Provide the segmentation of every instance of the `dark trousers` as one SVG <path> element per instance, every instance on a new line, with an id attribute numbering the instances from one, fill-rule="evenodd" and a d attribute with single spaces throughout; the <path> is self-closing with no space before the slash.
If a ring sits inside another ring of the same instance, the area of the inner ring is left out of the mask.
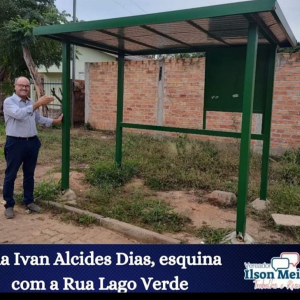
<path id="1" fill-rule="evenodd" d="M 37 137 L 30 139 L 23 139 L 11 137 L 7 137 L 5 145 L 4 152 L 5 157 L 7 166 L 5 171 L 5 175 L 3 189 L 3 198 L 7 203 L 3 206 L 6 208 L 10 207 L 14 207 L 15 203 L 14 196 L 13 198 L 15 180 L 20 167 L 22 164 L 23 176 L 23 202 L 27 205 L 34 201 L 34 173 L 36 166 L 39 150 L 41 145 L 40 141 Z"/>

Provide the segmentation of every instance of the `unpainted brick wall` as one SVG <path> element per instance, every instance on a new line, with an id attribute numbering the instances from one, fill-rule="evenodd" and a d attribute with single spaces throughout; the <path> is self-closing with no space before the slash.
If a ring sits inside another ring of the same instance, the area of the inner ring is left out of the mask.
<path id="1" fill-rule="evenodd" d="M 83 80 L 76 80 L 75 82 L 74 95 L 74 120 L 73 118 L 74 123 L 81 124 L 85 123 L 84 122 L 85 108 L 85 81 Z M 71 93 L 70 102 L 71 100 L 70 107 L 72 107 L 72 95 Z M 72 83 L 71 85 L 71 91 L 72 89 Z"/>
<path id="2" fill-rule="evenodd" d="M 202 129 L 203 123 L 203 106 L 205 71 L 205 58 L 178 59 L 172 59 L 161 62 L 156 60 L 136 61 L 126 61 L 125 65 L 123 121 L 131 123 Z M 271 152 L 278 153 L 290 148 L 300 148 L 300 53 L 292 54 L 277 54 L 276 65 L 272 119 Z M 102 63 L 91 63 L 87 65 L 87 75 L 85 101 L 86 112 L 84 121 L 97 129 L 115 131 L 116 122 L 117 76 L 118 62 L 104 62 Z M 241 128 L 241 113 L 207 112 L 206 121 L 206 129 L 240 132 Z M 262 121 L 261 115 L 253 114 L 252 133 L 260 133 Z M 209 136 L 189 135 L 195 138 L 215 140 L 232 141 L 234 139 Z M 159 70 L 163 65 L 163 88 L 159 93 Z M 124 129 L 124 131 L 147 133 L 158 133 L 144 130 L 130 129 Z M 252 141 L 252 145 L 260 149 L 261 141 Z M 163 135 L 176 136 L 177 133 L 162 132 Z"/>

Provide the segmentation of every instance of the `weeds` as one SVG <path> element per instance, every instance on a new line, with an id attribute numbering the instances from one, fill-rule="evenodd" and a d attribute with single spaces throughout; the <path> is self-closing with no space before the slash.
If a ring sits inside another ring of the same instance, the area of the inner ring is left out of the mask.
<path id="1" fill-rule="evenodd" d="M 114 162 L 110 162 L 102 161 L 104 162 L 99 162 L 95 165 L 88 169 L 86 173 L 86 177 L 87 181 L 94 185 L 104 188 L 108 187 L 109 188 L 115 188 L 123 185 L 130 180 L 133 176 L 137 174 L 137 164 L 134 162 L 126 162 L 120 167 Z"/>
<path id="2" fill-rule="evenodd" d="M 97 220 L 95 217 L 84 214 L 80 214 L 82 215 L 77 215 L 77 219 L 76 221 L 80 224 L 88 225 L 95 224 Z"/>
<path id="3" fill-rule="evenodd" d="M 93 126 L 88 122 L 84 124 L 84 129 L 87 130 L 94 130 Z"/>
<path id="4" fill-rule="evenodd" d="M 40 199 L 44 200 L 51 201 L 55 200 L 59 194 L 61 189 L 61 184 L 59 181 L 58 183 L 52 180 L 48 181 L 44 181 L 37 183 L 35 187 L 34 194 L 35 200 L 39 200 Z"/>
<path id="5" fill-rule="evenodd" d="M 5 124 L 4 120 L 0 120 L 0 136 L 5 137 Z"/>
<path id="6" fill-rule="evenodd" d="M 195 139 L 190 139 L 185 135 L 179 135 L 175 138 L 156 139 L 150 136 L 124 133 L 122 149 L 122 164 L 119 168 L 115 162 L 115 138 L 101 139 L 101 132 L 87 128 L 72 131 L 70 143 L 70 158 L 71 168 L 84 172 L 85 178 L 92 186 L 78 201 L 77 206 L 99 214 L 160 232 L 178 232 L 189 229 L 189 218 L 174 212 L 171 206 L 148 192 L 158 190 L 162 191 L 186 189 L 203 190 L 207 192 L 214 190 L 225 190 L 237 194 L 238 190 L 239 166 L 239 143 L 221 143 L 217 144 Z M 298 229 L 278 228 L 272 221 L 271 214 L 276 213 L 300 215 L 300 149 L 286 151 L 283 156 L 270 159 L 269 170 L 268 195 L 270 205 L 266 211 L 252 214 L 272 230 L 284 232 L 300 244 L 300 234 Z M 62 139 L 60 130 L 41 128 L 39 136 L 44 146 L 40 150 L 39 163 L 52 164 L 54 169 L 61 165 L 61 145 Z M 260 182 L 261 154 L 251 152 L 250 161 L 248 193 L 247 202 L 253 201 L 259 196 L 260 188 Z M 35 185 L 35 198 L 55 201 L 60 191 L 60 184 L 47 181 Z M 207 243 L 217 243 L 227 234 L 229 230 L 215 229 L 203 225 L 197 232 L 197 236 L 205 239 Z M 141 178 L 146 186 L 141 190 L 126 190 L 125 184 L 134 178 Z M 86 216 L 82 216 L 75 222 L 82 224 L 95 221 Z M 15 199 L 22 202 L 22 195 L 18 194 Z M 3 134 L 3 125 L 0 124 L 0 134 Z M 76 218 L 70 215 L 64 218 Z M 80 166 L 88 166 L 83 170 Z"/>
<path id="7" fill-rule="evenodd" d="M 124 193 L 121 189 L 113 190 L 108 193 L 104 191 L 104 193 L 99 192 L 99 189 L 94 189 L 95 194 L 89 193 L 90 203 L 85 205 L 85 210 L 87 205 L 89 210 L 102 215 L 139 226 L 154 230 L 158 232 L 163 232 L 167 231 L 174 232 L 178 232 L 182 230 L 189 219 L 174 212 L 172 207 L 163 201 L 158 199 L 155 199 L 145 192 L 137 190 L 130 193 Z"/>
<path id="8" fill-rule="evenodd" d="M 34 193 L 34 197 L 35 201 L 37 201 L 41 199 L 43 200 L 50 201 L 55 201 L 60 192 L 61 188 L 60 186 L 61 186 L 60 182 L 56 183 L 53 179 L 49 181 L 42 181 L 37 183 L 35 187 Z M 16 202 L 21 203 L 23 202 L 23 192 L 17 191 L 14 192 L 14 197 Z"/>
<path id="9" fill-rule="evenodd" d="M 88 227 L 92 225 L 96 224 L 97 220 L 95 217 L 87 215 L 88 214 L 78 214 L 73 212 L 63 211 L 57 211 L 56 209 L 56 212 L 60 214 L 60 217 L 61 221 L 68 223 L 74 223 L 80 226 Z"/>
<path id="10" fill-rule="evenodd" d="M 196 236 L 203 238 L 206 244 L 219 244 L 225 236 L 234 231 L 235 231 L 235 229 L 221 228 L 216 229 L 209 226 L 205 225 L 196 231 Z"/>

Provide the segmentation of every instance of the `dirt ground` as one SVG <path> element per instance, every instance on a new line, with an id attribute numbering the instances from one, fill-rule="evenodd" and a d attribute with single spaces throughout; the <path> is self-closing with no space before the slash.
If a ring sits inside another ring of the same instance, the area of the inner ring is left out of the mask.
<path id="1" fill-rule="evenodd" d="M 214 228 L 230 228 L 234 233 L 236 224 L 236 209 L 224 209 L 206 202 L 200 201 L 195 191 L 170 191 L 168 192 L 156 192 L 157 197 L 167 202 L 174 207 L 174 211 L 189 217 L 191 220 L 191 225 L 198 228 L 204 225 Z M 286 237 L 284 235 L 266 228 L 259 222 L 248 217 L 247 216 L 246 229 L 246 233 L 252 237 L 256 243 L 266 244 L 275 243 L 277 244 L 281 241 L 286 241 Z M 84 174 L 80 172 L 70 171 L 70 188 L 75 192 L 78 197 L 84 196 L 85 191 L 89 189 L 89 185 L 84 180 Z M 37 164 L 35 175 L 35 179 L 36 183 L 40 181 L 49 180 L 59 180 L 61 177 L 61 173 L 50 173 L 54 166 Z M 125 187 L 128 189 L 141 188 L 145 188 L 142 180 L 136 178 Z M 189 234 L 184 232 L 177 234 L 166 234 L 173 237 L 191 242 L 194 238 Z M 22 191 L 22 175 L 20 171 L 15 184 L 15 189 Z M 4 172 L 0 172 L 0 181 L 3 182 Z M 1 169 L 4 170 L 5 164 L 1 163 Z"/>
<path id="2" fill-rule="evenodd" d="M 194 191 L 170 191 L 168 192 L 157 192 L 155 193 L 158 198 L 164 200 L 174 207 L 175 212 L 185 215 L 191 219 L 191 225 L 197 228 L 205 225 L 210 226 L 213 228 L 227 228 L 235 230 L 236 222 L 236 209 L 224 209 L 206 202 L 200 202 L 196 192 Z M 246 230 L 247 234 L 251 236 L 257 243 L 268 244 L 286 240 L 286 237 L 280 233 L 274 232 L 266 228 L 259 222 L 248 217 L 247 216 Z M 70 188 L 75 192 L 77 196 L 84 196 L 85 191 L 89 189 L 89 185 L 84 180 L 84 174 L 79 172 L 71 171 L 70 174 Z M 58 180 L 62 177 L 60 173 L 52 173 L 50 176 L 48 172 L 53 168 L 50 166 L 46 166 L 38 165 L 35 174 L 36 181 L 43 180 L 47 178 Z M 127 185 L 125 189 L 145 188 L 143 181 L 139 179 L 135 179 Z M 194 238 L 187 233 L 181 233 L 177 234 L 167 234 L 175 238 L 184 239 L 192 239 Z"/>

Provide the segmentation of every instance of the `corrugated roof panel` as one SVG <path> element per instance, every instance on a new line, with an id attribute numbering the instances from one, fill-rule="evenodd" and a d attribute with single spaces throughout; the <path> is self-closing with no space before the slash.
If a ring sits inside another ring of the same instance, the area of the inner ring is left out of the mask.
<path id="1" fill-rule="evenodd" d="M 71 44 L 88 46 L 106 51 L 116 53 L 125 51 L 125 55 L 154 54 L 169 50 L 179 54 L 183 49 L 195 53 L 195 47 L 204 51 L 206 47 L 247 45 L 248 41 L 248 30 L 250 22 L 256 22 L 259 28 L 259 36 L 258 43 L 274 43 L 281 47 L 294 47 L 297 42 L 276 0 L 255 0 L 189 9 L 136 16 L 76 23 L 61 25 L 46 26 L 34 28 L 34 34 L 59 40 L 67 40 Z"/>
<path id="2" fill-rule="evenodd" d="M 247 19 L 242 15 L 236 15 L 232 16 L 218 17 L 207 19 L 203 19 L 193 20 L 196 24 L 202 27 L 206 30 L 212 33 L 215 31 L 220 31 L 221 29 L 229 31 L 232 30 L 239 29 L 248 30 L 248 25 L 249 23 Z"/>
<path id="3" fill-rule="evenodd" d="M 284 44 L 289 43 L 285 33 L 272 14 L 268 13 L 258 13 L 259 16 L 263 21 L 266 25 L 276 37 L 280 42 Z"/>
<path id="4" fill-rule="evenodd" d="M 102 43 L 107 41 L 116 40 L 116 38 L 106 34 L 99 31 L 97 31 L 93 30 L 95 31 L 86 31 L 69 33 L 68 36 L 71 37 L 73 36 L 74 37 L 82 39 L 91 40 L 95 42 L 102 42 Z"/>
<path id="5" fill-rule="evenodd" d="M 158 31 L 163 34 L 168 35 L 173 35 L 179 32 L 182 32 L 189 33 L 195 32 L 199 31 L 197 29 L 186 22 L 185 21 L 183 22 L 176 22 L 169 24 L 153 24 L 147 25 L 147 28 Z"/>
<path id="6" fill-rule="evenodd" d="M 145 46 L 125 40 L 121 40 L 117 38 L 103 33 L 98 31 L 88 31 L 84 32 L 81 32 L 71 33 L 67 35 L 71 38 L 73 37 L 77 39 L 79 38 L 80 39 L 84 41 L 88 41 L 92 40 L 95 43 L 101 43 L 101 45 L 107 45 L 107 46 L 123 50 L 124 51 L 125 49 L 129 51 L 141 51 L 149 49 L 149 47 Z"/>

